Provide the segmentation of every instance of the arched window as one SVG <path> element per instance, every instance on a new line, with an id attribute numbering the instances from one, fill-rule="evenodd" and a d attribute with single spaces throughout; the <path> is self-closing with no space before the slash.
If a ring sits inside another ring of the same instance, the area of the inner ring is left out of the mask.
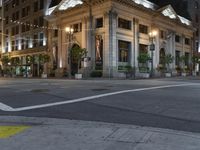
<path id="1" fill-rule="evenodd" d="M 159 60 L 159 64 L 160 64 L 164 65 L 165 63 L 165 49 L 163 48 L 160 49 Z"/>

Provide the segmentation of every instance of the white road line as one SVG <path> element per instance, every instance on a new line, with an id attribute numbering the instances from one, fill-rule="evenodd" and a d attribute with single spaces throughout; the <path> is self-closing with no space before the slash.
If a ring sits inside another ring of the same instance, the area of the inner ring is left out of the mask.
<path id="1" fill-rule="evenodd" d="M 9 106 L 2 103 L 0 103 L 0 110 L 14 112 L 29 110 L 31 110 L 36 109 L 49 107 L 61 105 L 74 103 L 86 101 L 99 98 L 110 96 L 114 95 L 127 93 L 131 92 L 135 92 L 151 90 L 158 89 L 169 88 L 174 87 L 189 86 L 194 85 L 198 85 L 200 84 L 193 83 L 189 83 L 187 84 L 170 85 L 163 86 L 151 87 L 147 88 L 143 88 L 127 90 L 120 91 L 108 93 L 92 96 L 85 97 L 76 99 L 70 100 L 59 102 L 44 104 L 32 106 L 17 108 L 13 108 Z"/>
<path id="2" fill-rule="evenodd" d="M 0 103 L 0 110 L 7 111 L 13 111 L 15 110 L 11 107 L 2 103 Z"/>

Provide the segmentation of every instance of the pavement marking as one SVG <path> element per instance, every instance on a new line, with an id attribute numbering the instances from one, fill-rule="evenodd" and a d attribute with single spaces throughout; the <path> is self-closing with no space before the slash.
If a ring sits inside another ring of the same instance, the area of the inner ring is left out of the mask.
<path id="1" fill-rule="evenodd" d="M 15 135 L 21 132 L 22 132 L 27 129 L 31 127 L 25 126 L 0 126 L 0 139 L 5 139 Z"/>
<path id="2" fill-rule="evenodd" d="M 70 100 L 59 102 L 45 104 L 30 106 L 17 108 L 13 108 L 5 104 L 1 103 L 0 104 L 0 110 L 11 112 L 16 112 L 20 111 L 31 110 L 36 109 L 49 107 L 61 105 L 74 103 L 86 101 L 99 98 L 106 97 L 114 95 L 122 94 L 127 93 L 143 91 L 159 89 L 175 87 L 187 86 L 196 85 L 200 85 L 200 84 L 194 83 L 185 83 L 187 84 L 182 84 L 170 85 L 160 86 L 144 88 L 135 89 L 119 91 L 115 92 L 108 93 L 96 95 L 94 96 L 90 96 L 76 99 Z"/>

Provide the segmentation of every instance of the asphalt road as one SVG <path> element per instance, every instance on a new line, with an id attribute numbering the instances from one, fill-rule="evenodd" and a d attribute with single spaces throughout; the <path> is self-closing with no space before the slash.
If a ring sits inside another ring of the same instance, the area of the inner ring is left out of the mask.
<path id="1" fill-rule="evenodd" d="M 70 80 L 60 79 L 56 80 L 52 79 L 0 79 L 0 103 L 13 109 L 12 112 L 0 110 L 0 116 L 8 115 L 34 117 L 63 118 L 67 119 L 80 120 L 97 121 L 113 123 L 129 124 L 163 128 L 195 132 L 200 132 L 200 81 L 198 78 L 192 79 L 171 78 L 171 79 L 136 80 Z M 0 105 L 0 109 L 6 108 L 4 106 Z"/>

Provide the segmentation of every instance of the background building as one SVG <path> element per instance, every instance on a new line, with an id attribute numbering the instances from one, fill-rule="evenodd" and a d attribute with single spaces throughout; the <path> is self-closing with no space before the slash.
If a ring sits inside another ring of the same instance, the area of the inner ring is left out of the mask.
<path id="1" fill-rule="evenodd" d="M 4 57 L 9 57 L 10 61 L 8 65 L 10 65 L 9 69 L 12 69 L 13 74 L 19 75 L 23 73 L 32 75 L 37 76 L 41 74 L 45 70 L 43 66 L 40 62 L 41 57 L 48 53 L 47 43 L 48 27 L 48 23 L 43 19 L 46 14 L 51 1 L 49 0 L 36 0 L 32 1 L 28 0 L 4 0 L 2 5 L 3 21 L 3 26 L 2 31 L 3 35 L 2 48 L 3 46 L 2 52 Z"/>

